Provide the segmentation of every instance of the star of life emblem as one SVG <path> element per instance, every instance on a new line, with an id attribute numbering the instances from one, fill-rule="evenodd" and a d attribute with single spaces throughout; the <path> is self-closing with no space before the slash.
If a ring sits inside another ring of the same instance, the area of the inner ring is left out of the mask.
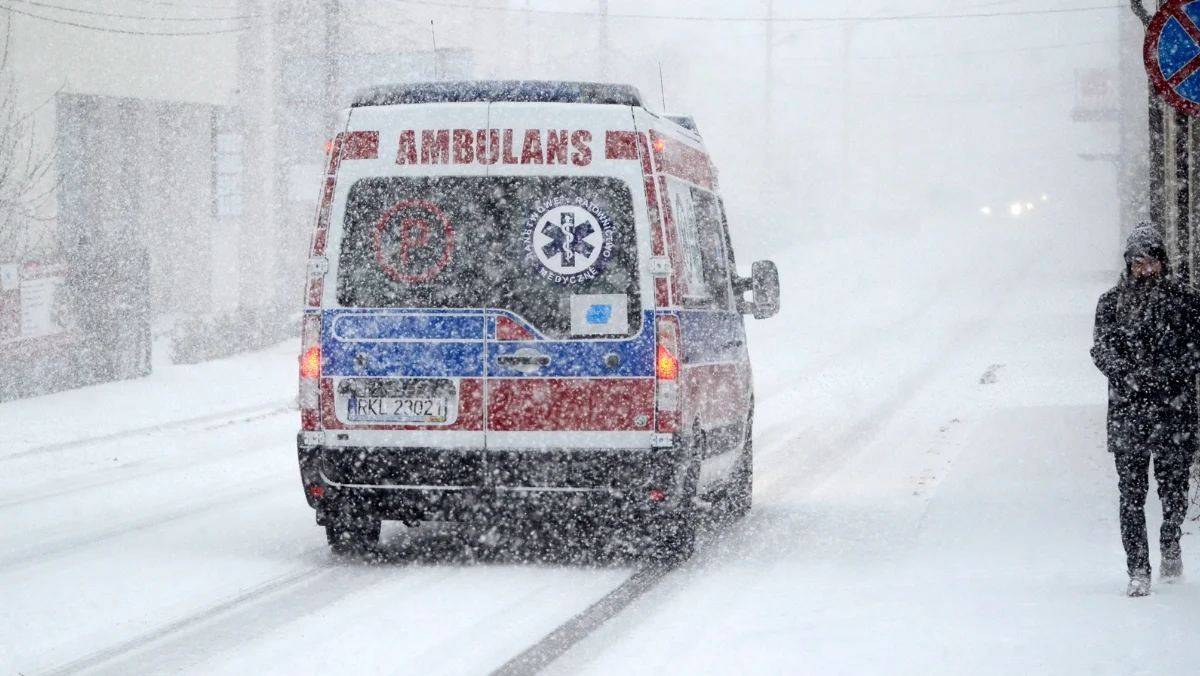
<path id="1" fill-rule="evenodd" d="M 536 211 L 526 221 L 523 236 L 526 258 L 537 261 L 539 275 L 555 283 L 563 285 L 574 285 L 597 279 L 614 253 L 612 220 L 593 203 L 583 198 L 556 198 L 540 202 Z"/>

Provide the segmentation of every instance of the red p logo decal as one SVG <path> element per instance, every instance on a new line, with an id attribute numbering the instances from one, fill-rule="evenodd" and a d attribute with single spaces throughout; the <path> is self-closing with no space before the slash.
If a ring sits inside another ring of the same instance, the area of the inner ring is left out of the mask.
<path id="1" fill-rule="evenodd" d="M 401 220 L 400 247 L 400 260 L 403 265 L 407 265 L 410 252 L 424 247 L 429 241 L 431 235 L 429 223 L 422 219 L 406 218 Z"/>
<path id="2" fill-rule="evenodd" d="M 448 216 L 434 204 L 420 199 L 412 199 L 400 203 L 383 213 L 376 224 L 373 243 L 376 260 L 381 268 L 396 281 L 413 284 L 426 282 L 441 273 L 450 262 L 454 251 L 454 230 Z M 409 263 L 418 268 L 413 270 Z"/>

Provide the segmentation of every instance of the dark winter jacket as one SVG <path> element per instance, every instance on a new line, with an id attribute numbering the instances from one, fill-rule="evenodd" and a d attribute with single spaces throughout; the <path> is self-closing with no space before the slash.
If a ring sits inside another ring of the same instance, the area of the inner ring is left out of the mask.
<path id="1" fill-rule="evenodd" d="M 1195 292 L 1168 274 L 1150 280 L 1137 280 L 1127 271 L 1119 284 L 1100 298 L 1096 313 L 1092 356 L 1096 366 L 1109 379 L 1109 450 L 1116 452 L 1193 452 L 1199 426 L 1196 407 L 1197 377 L 1200 372 L 1200 299 Z"/>

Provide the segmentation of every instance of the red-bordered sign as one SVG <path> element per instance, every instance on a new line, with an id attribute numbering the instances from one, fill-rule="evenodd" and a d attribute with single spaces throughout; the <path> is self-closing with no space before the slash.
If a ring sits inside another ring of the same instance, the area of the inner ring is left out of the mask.
<path id="1" fill-rule="evenodd" d="M 1144 61 L 1150 81 L 1156 92 L 1173 107 L 1191 116 L 1200 116 L 1200 54 L 1200 0 L 1170 0 L 1156 13 L 1147 28 L 1144 46 Z"/>
<path id="2" fill-rule="evenodd" d="M 454 247 L 454 232 L 451 222 L 443 211 L 431 203 L 416 198 L 397 204 L 382 215 L 376 225 L 374 236 L 374 249 L 377 262 L 395 280 L 412 284 L 428 281 L 443 271 L 450 262 Z M 408 254 L 426 247 L 432 237 L 431 220 L 442 228 L 443 238 L 443 249 L 441 258 L 432 266 L 415 274 L 404 272 L 388 261 L 383 252 L 383 238 L 385 230 L 392 219 L 407 209 L 413 212 L 400 220 L 399 245 L 399 264 L 402 269 L 408 264 Z"/>

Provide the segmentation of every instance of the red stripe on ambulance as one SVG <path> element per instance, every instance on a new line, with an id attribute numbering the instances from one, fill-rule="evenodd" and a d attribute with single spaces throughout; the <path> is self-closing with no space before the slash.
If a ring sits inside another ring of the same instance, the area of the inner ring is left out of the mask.
<path id="1" fill-rule="evenodd" d="M 712 166 L 708 156 L 703 152 L 651 130 L 651 138 L 655 161 L 658 172 L 688 181 L 709 190 L 714 190 L 714 180 Z"/>
<path id="2" fill-rule="evenodd" d="M 606 160 L 638 160 L 637 133 L 632 131 L 607 131 L 606 136 Z"/>
<path id="3" fill-rule="evenodd" d="M 561 379 L 521 378 L 510 379 L 490 378 L 488 382 L 488 431 L 650 431 L 648 420 L 652 420 L 655 382 L 650 378 Z"/>

